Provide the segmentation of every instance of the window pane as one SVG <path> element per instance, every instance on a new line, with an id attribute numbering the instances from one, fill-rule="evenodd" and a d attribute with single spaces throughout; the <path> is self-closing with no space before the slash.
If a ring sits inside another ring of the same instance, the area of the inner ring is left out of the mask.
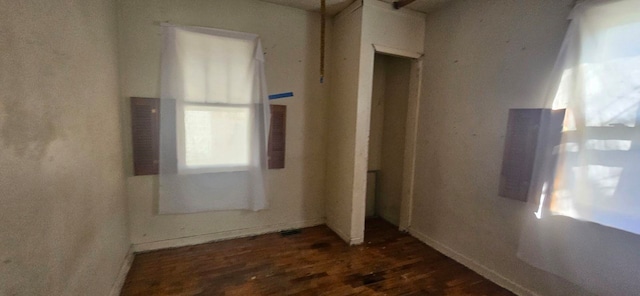
<path id="1" fill-rule="evenodd" d="M 637 178 L 640 168 L 640 145 L 640 72 L 640 19 L 635 11 L 632 16 L 612 2 L 611 5 L 598 6 L 580 21 L 581 31 L 573 53 L 575 60 L 570 63 L 572 67 L 564 72 L 553 108 L 566 107 L 563 142 L 556 171 L 551 206 L 552 213 L 590 221 L 640 234 L 640 228 L 637 223 L 640 206 L 637 199 L 640 188 Z"/>
<path id="2" fill-rule="evenodd" d="M 217 167 L 221 168 L 228 167 L 247 166 L 249 162 L 249 140 L 250 112 L 249 107 L 222 107 L 200 106 L 185 106 L 185 164 L 187 168 Z"/>
<path id="3" fill-rule="evenodd" d="M 176 34 L 177 42 L 183 45 L 177 48 L 177 53 L 183 64 L 177 70 L 176 76 L 180 78 L 180 85 L 175 91 L 175 96 L 179 97 L 188 102 L 246 104 L 252 102 L 253 82 L 255 71 L 254 53 L 255 49 L 255 42 L 251 40 L 205 35 L 195 32 L 181 31 Z"/>

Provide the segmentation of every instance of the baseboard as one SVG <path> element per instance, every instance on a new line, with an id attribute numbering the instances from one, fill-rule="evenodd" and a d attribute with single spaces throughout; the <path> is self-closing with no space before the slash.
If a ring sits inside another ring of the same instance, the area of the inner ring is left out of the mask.
<path id="1" fill-rule="evenodd" d="M 360 245 L 364 243 L 364 238 L 360 237 L 361 238 L 353 238 L 349 240 L 349 243 L 351 246 Z"/>
<path id="2" fill-rule="evenodd" d="M 324 218 L 319 219 L 309 220 L 293 223 L 283 223 L 266 226 L 249 228 L 181 238 L 137 244 L 132 245 L 129 249 L 123 261 L 121 268 L 109 294 L 111 296 L 118 296 L 120 293 L 132 264 L 134 257 L 134 253 L 177 247 L 193 245 L 216 241 L 231 239 L 276 232 L 288 229 L 312 227 L 315 226 L 325 224 L 342 239 L 352 245 L 357 244 L 358 239 L 352 239 L 344 234 L 342 231 L 326 222 Z M 538 294 L 512 281 L 491 269 L 441 243 L 425 234 L 410 227 L 409 233 L 422 242 L 470 269 L 482 276 L 518 295 L 526 295 L 537 296 Z"/>
<path id="3" fill-rule="evenodd" d="M 117 277 L 115 281 L 109 294 L 111 296 L 119 296 L 123 287 L 128 273 L 131 267 L 134 257 L 134 249 L 132 244 L 129 249 L 124 259 Z"/>
<path id="4" fill-rule="evenodd" d="M 514 282 L 493 270 L 466 256 L 456 251 L 421 232 L 411 228 L 409 228 L 409 233 L 416 238 L 434 249 L 447 256 L 500 286 L 518 295 L 537 296 L 538 294 Z"/>
<path id="5" fill-rule="evenodd" d="M 362 238 L 351 238 L 351 237 L 347 235 L 338 228 L 332 225 L 327 221 L 326 226 L 332 230 L 335 233 L 344 241 L 350 245 L 358 245 L 363 243 L 364 239 Z"/>
<path id="6" fill-rule="evenodd" d="M 135 253 L 171 248 L 194 245 L 217 241 L 232 239 L 269 233 L 276 232 L 283 230 L 310 227 L 325 224 L 325 218 L 320 218 L 316 219 L 295 222 L 291 223 L 281 223 L 264 226 L 253 227 L 206 234 L 165 240 L 135 244 L 133 246 Z"/>
<path id="7" fill-rule="evenodd" d="M 348 243 L 350 242 L 350 237 L 343 233 L 343 232 L 333 225 L 328 221 L 327 220 L 326 225 L 329 228 L 336 234 L 344 241 Z"/>

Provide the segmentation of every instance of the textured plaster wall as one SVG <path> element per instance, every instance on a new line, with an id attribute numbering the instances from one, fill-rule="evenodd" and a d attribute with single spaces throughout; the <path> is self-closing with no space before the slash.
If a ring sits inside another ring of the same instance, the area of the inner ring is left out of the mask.
<path id="1" fill-rule="evenodd" d="M 119 1 L 121 93 L 124 121 L 123 134 L 131 227 L 131 239 L 137 250 L 160 248 L 237 236 L 324 223 L 324 159 L 325 153 L 324 130 L 324 112 L 327 89 L 331 80 L 328 76 L 324 84 L 319 83 L 320 51 L 320 18 L 318 14 L 254 0 L 221 1 L 199 0 L 177 1 L 149 0 Z M 260 34 L 265 55 L 267 84 L 270 93 L 293 92 L 295 97 L 270 101 L 274 104 L 287 104 L 286 169 L 268 171 L 270 208 L 261 212 L 241 211 L 222 211 L 177 215 L 157 215 L 157 178 L 153 176 L 133 176 L 132 165 L 129 96 L 159 97 L 160 53 L 162 38 L 159 25 L 162 21 L 176 24 L 200 26 Z M 331 33 L 330 22 L 327 34 Z"/>
<path id="2" fill-rule="evenodd" d="M 474 0 L 456 2 L 427 16 L 423 78 L 417 147 L 415 192 L 411 232 L 483 274 L 523 295 L 588 295 L 592 292 L 604 295 L 637 295 L 637 280 L 631 279 L 637 272 L 637 253 L 631 250 L 638 245 L 638 237 L 586 224 L 575 225 L 567 219 L 557 218 L 545 220 L 547 235 L 540 238 L 547 244 L 536 255 L 537 259 L 554 258 L 556 265 L 564 265 L 560 277 L 533 267 L 517 254 L 530 243 L 521 239 L 532 235 L 526 226 L 534 217 L 535 206 L 497 196 L 508 110 L 512 108 L 539 108 L 543 106 L 551 72 L 568 24 L 567 18 L 573 1 L 496 1 Z"/>
<path id="3" fill-rule="evenodd" d="M 368 171 L 381 170 L 381 165 L 382 142 L 384 117 L 384 99 L 386 82 L 386 60 L 384 56 L 380 55 L 376 55 L 374 62 L 374 70 L 371 111 L 370 130 L 368 148 Z M 368 217 L 375 215 L 376 192 L 379 187 L 378 181 L 376 179 L 376 173 L 368 173 L 367 178 L 366 211 L 365 215 Z"/>
<path id="4" fill-rule="evenodd" d="M 0 150 L 0 275 L 0 295 L 108 295 L 130 246 L 127 229 L 120 123 L 120 103 L 118 99 L 116 7 L 114 1 L 92 0 L 10 1 L 1 0 L 0 5 Z"/>
<path id="5" fill-rule="evenodd" d="M 378 170 L 377 191 L 376 198 L 367 191 L 367 216 L 372 215 L 369 208 L 373 205 L 375 214 L 398 226 L 399 220 L 403 181 L 406 125 L 407 111 L 411 65 L 411 60 L 387 55 L 375 54 L 374 69 L 368 159 L 369 163 L 368 170 Z M 374 182 L 373 178 L 366 182 Z"/>
<path id="6" fill-rule="evenodd" d="M 336 17 L 334 22 L 333 75 L 340 78 L 332 81 L 332 91 L 328 106 L 327 165 L 327 224 L 345 240 L 351 244 L 363 243 L 364 235 L 364 222 L 366 210 L 366 203 L 369 136 L 372 102 L 374 73 L 374 45 L 381 45 L 401 52 L 422 53 L 423 44 L 425 15 L 407 10 L 394 10 L 392 4 L 369 0 L 355 2 Z"/>
<path id="7" fill-rule="evenodd" d="M 422 53 L 424 44 L 425 20 L 424 14 L 406 10 L 395 10 L 390 4 L 372 0 L 363 0 L 362 35 L 360 45 L 360 55 L 357 100 L 355 135 L 355 153 L 352 161 L 354 168 L 353 181 L 352 194 L 349 198 L 352 204 L 351 221 L 351 239 L 357 241 L 362 241 L 364 234 L 364 226 L 366 191 L 366 177 L 368 153 L 368 146 L 370 123 L 373 82 L 374 58 L 375 54 L 374 45 L 382 46 L 402 52 L 415 53 Z"/>
<path id="8" fill-rule="evenodd" d="M 376 55 L 376 59 L 381 58 L 385 60 L 386 65 L 384 105 L 384 118 L 382 126 L 381 157 L 381 167 L 379 185 L 379 195 L 376 201 L 376 213 L 395 225 L 399 224 L 400 209 L 402 198 L 405 151 L 405 143 L 407 111 L 411 65 L 411 60 L 392 56 Z"/>
<path id="9" fill-rule="evenodd" d="M 383 132 L 385 101 L 385 94 L 387 70 L 387 56 L 376 54 L 374 61 L 374 70 L 372 96 L 369 142 L 368 155 L 368 170 L 381 170 L 381 165 Z"/>
<path id="10" fill-rule="evenodd" d="M 331 88 L 331 93 L 328 100 L 327 109 L 326 190 L 326 207 L 327 225 L 346 241 L 351 243 L 351 221 L 352 205 L 351 200 L 353 185 L 353 175 L 354 171 L 353 162 L 355 142 L 355 120 L 358 86 L 360 43 L 362 19 L 362 8 L 358 0 L 334 18 L 334 32 L 332 42 L 332 70 L 330 78 Z"/>

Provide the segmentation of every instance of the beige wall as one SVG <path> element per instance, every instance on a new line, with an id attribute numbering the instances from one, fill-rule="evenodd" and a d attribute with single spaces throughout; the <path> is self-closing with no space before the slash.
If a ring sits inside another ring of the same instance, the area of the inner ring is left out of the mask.
<path id="1" fill-rule="evenodd" d="M 407 110 L 411 64 L 411 59 L 390 56 L 376 55 L 376 61 L 379 57 L 386 62 L 386 71 L 384 103 L 384 118 L 382 126 L 381 157 L 379 188 L 379 194 L 375 204 L 377 214 L 395 225 L 399 225 L 400 208 L 402 200 L 405 151 L 405 142 L 407 115 Z"/>
<path id="2" fill-rule="evenodd" d="M 319 84 L 320 44 L 320 18 L 318 14 L 253 0 L 223 1 L 172 1 L 152 0 L 119 1 L 121 95 L 123 104 L 127 104 L 130 96 L 159 97 L 160 57 L 161 40 L 160 22 L 218 28 L 253 33 L 260 35 L 265 53 L 267 85 L 270 93 L 293 91 L 294 97 L 272 101 L 273 104 L 287 104 L 287 117 L 286 169 L 268 171 L 270 208 L 261 212 L 239 211 L 223 211 L 178 215 L 157 215 L 157 178 L 152 176 L 132 176 L 131 146 L 128 108 L 124 108 L 123 113 L 125 118 L 123 132 L 131 227 L 131 239 L 137 250 L 143 250 L 202 242 L 217 239 L 324 223 L 324 158 L 325 154 L 324 133 L 324 107 L 330 76 L 324 84 Z"/>
<path id="3" fill-rule="evenodd" d="M 2 1 L 0 6 L 0 157 L 0 295 L 108 295 L 129 248 L 120 128 L 120 103 L 118 99 L 116 9 L 114 1 L 102 0 Z"/>
<path id="4" fill-rule="evenodd" d="M 372 96 L 371 111 L 370 128 L 368 148 L 368 171 L 375 171 L 381 169 L 381 161 L 384 117 L 384 104 L 386 80 L 386 59 L 381 55 L 376 55 L 374 62 L 374 70 Z M 376 213 L 375 209 L 376 195 L 379 185 L 376 177 L 376 173 L 372 172 L 367 175 L 366 209 L 365 214 L 368 217 L 374 216 Z"/>
<path id="5" fill-rule="evenodd" d="M 558 295 L 586 295 L 590 293 L 565 280 L 533 267 L 518 255 L 528 243 L 521 238 L 531 235 L 524 226 L 534 217 L 535 206 L 497 196 L 508 110 L 512 108 L 535 108 L 543 105 L 549 77 L 568 24 L 567 18 L 573 1 L 497 1 L 455 1 L 447 7 L 427 16 L 423 82 L 417 145 L 415 193 L 411 233 L 499 283 L 521 294 Z M 639 243 L 638 237 L 614 230 L 583 223 L 576 225 L 569 219 L 556 218 L 545 221 L 548 235 L 541 238 L 547 245 L 536 255 L 542 260 L 552 258 L 563 268 L 559 274 L 592 292 L 604 295 L 633 295 L 640 289 L 637 282 L 638 253 L 631 250 Z"/>
<path id="6" fill-rule="evenodd" d="M 364 222 L 366 207 L 367 176 L 370 120 L 371 116 L 375 45 L 380 45 L 403 53 L 408 52 L 414 54 L 422 52 L 424 33 L 424 15 L 407 10 L 396 10 L 388 3 L 370 0 L 361 0 L 353 3 L 348 9 L 337 15 L 334 24 L 334 38 L 333 58 L 334 75 L 340 80 L 333 80 L 332 91 L 328 105 L 327 166 L 327 205 L 327 224 L 345 240 L 351 244 L 362 244 L 364 237 Z"/>
<path id="7" fill-rule="evenodd" d="M 377 215 L 398 226 L 399 220 L 403 181 L 407 108 L 411 65 L 411 60 L 387 55 L 375 54 L 374 69 L 369 143 L 368 156 L 369 165 L 367 170 L 378 170 L 377 191 L 377 196 L 367 191 L 367 216 L 373 215 L 372 210 Z M 374 182 L 374 178 L 366 182 Z M 370 209 L 372 205 L 376 210 Z"/>
<path id="8" fill-rule="evenodd" d="M 353 178 L 354 169 L 353 164 L 355 141 L 355 120 L 359 70 L 359 58 L 362 20 L 362 8 L 358 0 L 352 5 L 339 14 L 334 19 L 334 32 L 332 42 L 332 71 L 329 80 L 331 84 L 331 94 L 328 99 L 326 124 L 327 128 L 326 171 L 326 186 L 325 203 L 327 225 L 345 241 L 351 243 L 351 225 Z"/>
<path id="9" fill-rule="evenodd" d="M 424 42 L 425 18 L 424 14 L 405 9 L 397 10 L 393 8 L 391 4 L 373 0 L 363 0 L 362 34 L 360 46 L 360 56 L 357 101 L 357 112 L 352 115 L 356 117 L 355 135 L 355 153 L 352 161 L 354 168 L 353 181 L 352 194 L 349 198 L 352 204 L 351 221 L 351 239 L 361 243 L 364 236 L 364 226 L 366 191 L 366 178 L 368 151 L 368 139 L 369 135 L 373 82 L 374 60 L 375 53 L 374 46 L 382 47 L 393 50 L 395 54 L 403 54 L 420 55 L 423 50 Z"/>
<path id="10" fill-rule="evenodd" d="M 368 170 L 380 170 L 381 168 L 382 142 L 383 138 L 383 130 L 385 103 L 385 94 L 387 71 L 387 57 L 376 53 L 374 61 L 374 67 L 372 95 L 371 110 L 370 128 L 368 148 Z"/>

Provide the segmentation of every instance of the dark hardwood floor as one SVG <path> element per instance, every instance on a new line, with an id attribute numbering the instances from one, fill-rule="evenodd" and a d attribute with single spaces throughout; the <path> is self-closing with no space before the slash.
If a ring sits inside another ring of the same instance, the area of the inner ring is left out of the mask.
<path id="1" fill-rule="evenodd" d="M 365 244 L 358 246 L 349 247 L 341 239 L 325 226 L 302 229 L 300 233 L 283 236 L 278 233 L 137 254 L 127 278 L 121 295 L 514 295 L 509 292 L 406 234 L 397 231 L 394 226 L 380 219 L 368 219 L 366 226 Z"/>

